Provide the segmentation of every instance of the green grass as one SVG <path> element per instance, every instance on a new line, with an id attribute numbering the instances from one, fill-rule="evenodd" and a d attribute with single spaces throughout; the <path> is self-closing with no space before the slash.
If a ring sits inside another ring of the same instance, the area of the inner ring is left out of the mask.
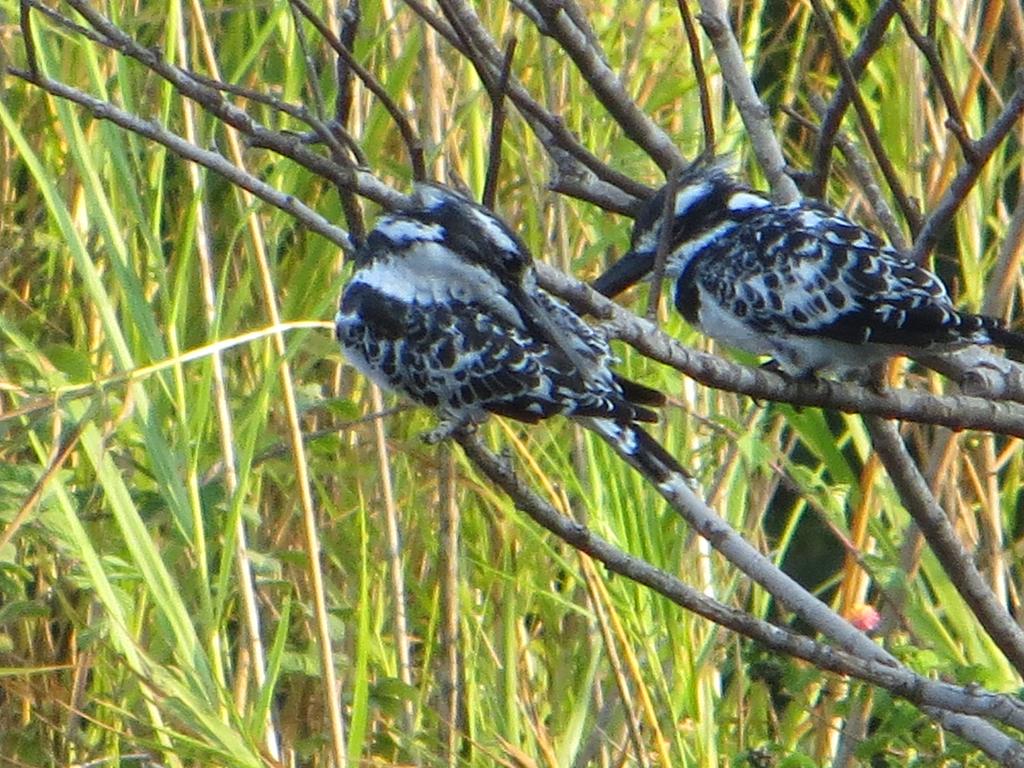
<path id="1" fill-rule="evenodd" d="M 280 355 L 269 330 L 222 351 L 224 399 L 219 403 L 214 349 L 189 353 L 272 325 L 258 261 L 266 253 L 272 294 L 284 321 L 328 321 L 348 271 L 335 247 L 203 170 L 196 175 L 166 150 L 7 77 L 0 105 L 0 766 L 137 764 L 141 753 L 166 766 L 266 765 L 268 714 L 291 764 L 327 765 L 331 754 L 298 472 L 309 470 L 349 765 L 744 765 L 756 749 L 787 765 L 827 764 L 847 712 L 859 706 L 876 718 L 860 757 L 938 766 L 946 753 L 974 766 L 985 762 L 909 705 L 765 652 L 596 565 L 535 527 L 453 450 L 459 536 L 454 605 L 444 600 L 442 453 L 418 441 L 434 417 L 414 408 L 385 418 L 383 445 L 364 416 L 374 410 L 367 383 L 343 363 L 328 328 L 291 327 L 283 337 L 293 402 L 279 376 Z M 882 470 L 870 466 L 871 445 L 858 418 L 772 405 L 702 388 L 623 349 L 623 369 L 678 399 L 658 433 L 697 475 L 724 517 L 844 611 L 884 590 L 903 602 L 889 645 L 919 671 L 1011 692 L 1021 685 L 926 550 L 909 576 L 901 559 L 909 521 Z M 492 446 L 511 450 L 521 475 L 564 510 L 627 550 L 762 618 L 791 618 L 705 545 L 604 447 L 562 420 L 532 428 L 496 421 L 485 429 Z M 368 1 L 356 53 L 419 120 L 429 153 L 479 191 L 483 184 L 491 107 L 474 73 L 441 42 L 438 103 L 423 104 L 423 29 L 404 6 L 391 21 Z M 548 192 L 547 156 L 521 118 L 510 110 L 497 206 L 541 258 L 591 277 L 627 244 L 629 221 Z M 702 144 L 697 93 L 675 7 L 625 1 L 610 19 L 586 3 L 613 67 L 628 66 L 630 90 L 692 157 Z M 1004 557 L 995 573 L 1015 596 L 1021 457 L 1015 450 L 992 482 L 993 459 L 1012 446 L 990 435 L 954 435 L 949 461 L 937 470 L 943 431 L 914 427 L 909 438 L 970 548 L 993 539 Z M 203 3 L 211 48 L 226 79 L 311 106 L 311 78 L 331 98 L 333 59 L 309 27 L 319 74 L 310 74 L 286 4 Z M 865 75 L 862 90 L 906 187 L 929 207 L 944 187 L 942 156 L 960 158 L 920 74 L 923 61 L 897 32 Z M 785 103 L 808 115 L 807 88 L 830 96 L 836 80 L 806 7 L 787 18 L 777 4 L 743 3 L 739 36 L 794 166 L 807 164 L 813 138 L 780 110 Z M 533 94 L 559 112 L 593 152 L 630 175 L 658 185 L 656 167 L 605 115 L 566 56 L 503 3 L 479 3 L 496 37 L 513 32 L 520 42 L 513 70 Z M 40 64 L 57 77 L 228 152 L 226 130 L 139 66 L 73 34 L 58 32 L 35 13 Z M 969 307 L 983 303 L 1019 183 L 1019 145 L 1011 140 L 997 152 L 941 249 L 938 265 Z M 185 24 L 189 66 L 209 72 L 192 9 L 168 5 L 104 7 L 128 32 L 177 59 L 177 25 Z M 409 183 L 407 156 L 385 111 L 363 92 L 357 101 L 358 138 L 375 172 L 401 190 Z M 243 146 L 244 161 L 260 177 L 342 224 L 340 204 L 331 186 L 281 158 Z M 443 627 L 455 616 L 465 735 L 450 755 L 441 710 L 447 661 Z M 757 181 L 739 118 L 716 77 L 712 83 L 719 143 Z M 939 42 L 957 92 L 967 87 L 971 62 L 952 20 L 940 17 Z M 240 566 L 254 578 L 267 682 L 256 683 Z M 984 81 L 966 113 L 970 135 L 979 137 L 999 106 Z M 840 159 L 828 195 L 872 221 Z M 847 562 L 822 519 L 849 537 L 862 520 L 867 535 L 855 541 L 871 572 Z M 5 1 L 7 59 L 24 65 L 15 3 Z M 871 9 L 851 2 L 838 25 L 850 50 Z M 393 514 L 401 532 L 401 599 L 392 576 L 386 525 Z M 996 31 L 986 66 L 993 76 L 1009 71 L 1005 33 Z M 299 457 L 289 448 L 289 406 L 310 439 Z M 665 326 L 690 345 L 708 345 L 673 316 Z M 257 105 L 247 106 L 266 125 L 302 130 Z M 440 111 L 443 129 L 436 144 L 426 123 L 429 106 Z M 400 645 L 409 647 L 411 678 L 402 680 Z M 404 603 L 407 636 L 396 629 L 397 602 Z M 204 307 L 204 268 L 216 298 Z M 393 506 L 382 492 L 385 472 L 393 487 Z"/>

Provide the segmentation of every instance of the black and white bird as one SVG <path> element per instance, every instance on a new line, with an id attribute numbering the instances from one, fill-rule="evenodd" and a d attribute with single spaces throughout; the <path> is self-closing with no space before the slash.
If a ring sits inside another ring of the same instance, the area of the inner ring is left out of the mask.
<path id="1" fill-rule="evenodd" d="M 635 222 L 630 250 L 592 285 L 605 296 L 615 295 L 653 272 L 665 218 L 670 218 L 664 275 L 675 281 L 674 305 L 692 325 L 721 343 L 755 354 L 769 354 L 787 375 L 806 378 L 825 372 L 862 379 L 876 365 L 898 354 L 942 354 L 970 345 L 991 344 L 1024 351 L 1024 335 L 1008 330 L 1000 319 L 957 311 L 940 279 L 834 209 L 811 199 L 780 206 L 742 184 L 719 166 L 705 163 L 687 168 L 674 186 L 674 200 L 666 212 L 667 185 L 651 199 Z"/>
<path id="2" fill-rule="evenodd" d="M 408 208 L 381 217 L 354 256 L 355 270 L 344 290 L 335 320 L 336 335 L 349 362 L 379 385 L 439 411 L 442 423 L 424 438 L 434 443 L 495 413 L 531 424 L 557 414 L 575 417 L 614 443 L 660 480 L 683 471 L 661 445 L 635 424 L 658 420 L 651 408 L 664 402 L 662 393 L 621 377 L 610 370 L 613 358 L 603 333 L 585 323 L 575 312 L 537 286 L 529 249 L 492 212 L 443 186 L 419 183 Z"/>

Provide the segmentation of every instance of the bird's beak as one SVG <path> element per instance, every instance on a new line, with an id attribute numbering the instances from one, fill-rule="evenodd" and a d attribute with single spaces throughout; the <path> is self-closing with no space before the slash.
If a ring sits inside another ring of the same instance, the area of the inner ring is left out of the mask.
<path id="1" fill-rule="evenodd" d="M 593 289 L 607 297 L 613 297 L 645 278 L 654 269 L 656 252 L 652 251 L 642 251 L 630 250 L 623 257 L 604 273 L 595 280 L 592 285 Z"/>

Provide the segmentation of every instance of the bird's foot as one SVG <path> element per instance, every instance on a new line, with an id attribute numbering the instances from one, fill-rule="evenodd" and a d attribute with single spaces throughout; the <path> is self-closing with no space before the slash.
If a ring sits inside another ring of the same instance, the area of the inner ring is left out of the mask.
<path id="1" fill-rule="evenodd" d="M 471 434 L 483 420 L 469 415 L 458 418 L 445 418 L 433 429 L 421 435 L 421 439 L 425 444 L 434 445 L 451 438 L 457 434 Z"/>

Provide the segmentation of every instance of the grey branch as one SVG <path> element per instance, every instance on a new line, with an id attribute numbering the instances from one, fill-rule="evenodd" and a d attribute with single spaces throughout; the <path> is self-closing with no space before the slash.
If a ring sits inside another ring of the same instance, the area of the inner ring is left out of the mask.
<path id="1" fill-rule="evenodd" d="M 566 126 L 562 118 L 545 109 L 514 76 L 509 79 L 508 97 L 524 117 L 527 123 L 549 155 L 553 148 L 561 149 L 569 156 L 602 180 L 639 199 L 644 199 L 654 193 L 649 187 L 613 169 L 593 155 Z M 464 54 L 476 68 L 485 82 L 496 83 L 501 73 L 503 55 L 471 5 L 465 0 L 440 0 L 439 4 L 445 12 L 452 29 L 457 25 L 465 39 Z M 435 16 L 423 15 L 424 20 L 431 24 L 437 20 Z"/>
<path id="2" fill-rule="evenodd" d="M 993 757 L 1009 765 L 1024 766 L 1024 753 L 1021 746 L 991 726 L 968 715 L 987 717 L 1019 728 L 1024 721 L 1024 706 L 1012 697 L 986 692 L 974 687 L 967 689 L 926 679 L 901 666 L 892 658 L 879 659 L 877 654 L 888 655 L 865 637 L 866 644 L 878 650 L 874 660 L 833 648 L 728 607 L 685 584 L 674 576 L 618 549 L 583 525 L 561 515 L 532 489 L 518 479 L 508 462 L 501 460 L 486 448 L 478 436 L 462 434 L 457 438 L 471 461 L 486 477 L 504 490 L 519 509 L 574 548 L 598 560 L 610 570 L 649 588 L 684 608 L 765 645 L 773 650 L 805 660 L 820 668 L 865 680 L 928 709 L 933 716 L 938 715 L 945 726 L 958 732 L 972 729 L 972 740 Z"/>
<path id="3" fill-rule="evenodd" d="M 163 145 L 177 155 L 218 173 L 232 183 L 247 190 L 262 200 L 290 214 L 312 231 L 317 232 L 350 254 L 354 246 L 347 232 L 331 223 L 293 196 L 282 192 L 236 166 L 219 153 L 195 145 L 151 120 L 146 120 L 103 100 L 60 82 L 49 79 L 43 75 L 11 67 L 8 72 L 56 96 L 80 105 L 89 111 L 96 119 L 107 120 L 125 129 Z M 364 186 L 380 186 L 370 174 L 354 171 L 354 175 L 366 176 Z"/>
<path id="4" fill-rule="evenodd" d="M 999 648 L 1019 672 L 1024 672 L 1024 632 L 999 602 L 959 540 L 946 515 L 934 498 L 928 486 L 908 452 L 894 422 L 873 417 L 865 419 L 873 443 L 905 507 L 914 519 L 953 584 Z"/>
<path id="5" fill-rule="evenodd" d="M 69 4 L 77 10 L 103 38 L 107 46 L 138 61 L 144 66 L 170 83 L 178 92 L 199 104 L 208 112 L 245 135 L 251 145 L 272 150 L 291 159 L 325 179 L 385 205 L 394 204 L 380 184 L 365 184 L 372 176 L 357 173 L 354 168 L 340 165 L 308 148 L 300 138 L 266 128 L 244 111 L 226 101 L 219 90 L 196 80 L 189 73 L 165 60 L 155 51 L 140 44 L 82 0 L 68 0 Z"/>
<path id="6" fill-rule="evenodd" d="M 535 12 L 526 14 L 535 22 L 542 33 L 551 36 L 571 58 L 593 91 L 627 136 L 650 155 L 666 175 L 684 166 L 684 159 L 670 137 L 641 110 L 634 99 L 629 95 L 620 79 L 609 66 L 602 52 L 597 46 L 596 36 L 574 0 L 525 0 L 520 6 L 529 4 Z"/>
<path id="7" fill-rule="evenodd" d="M 912 257 L 920 263 L 934 247 L 939 237 L 969 193 L 985 165 L 995 151 L 1003 142 L 1010 131 L 1024 113 L 1024 75 L 1019 74 L 1017 89 L 985 135 L 973 143 L 974 151 L 972 156 L 959 171 L 942 198 L 928 216 L 916 236 Z"/>
<path id="8" fill-rule="evenodd" d="M 1016 404 L 960 395 L 939 397 L 916 391 L 892 389 L 880 393 L 864 387 L 829 381 L 792 381 L 771 372 L 733 364 L 719 357 L 687 348 L 649 322 L 629 312 L 578 281 L 544 264 L 537 264 L 538 276 L 543 287 L 609 324 L 614 335 L 628 343 L 644 355 L 674 368 L 707 386 L 747 395 L 758 400 L 768 400 L 829 409 L 849 413 L 859 413 L 945 426 L 955 429 L 976 429 L 1024 438 L 1024 408 Z"/>
<path id="9" fill-rule="evenodd" d="M 721 69 L 723 78 L 730 94 L 736 104 L 749 135 L 754 152 L 767 177 L 775 200 L 781 203 L 789 203 L 799 198 L 799 192 L 794 182 L 785 172 L 786 162 L 772 127 L 768 110 L 757 93 L 743 58 L 741 49 L 732 31 L 724 0 L 700 0 L 701 13 L 698 18 L 711 42 Z"/>

